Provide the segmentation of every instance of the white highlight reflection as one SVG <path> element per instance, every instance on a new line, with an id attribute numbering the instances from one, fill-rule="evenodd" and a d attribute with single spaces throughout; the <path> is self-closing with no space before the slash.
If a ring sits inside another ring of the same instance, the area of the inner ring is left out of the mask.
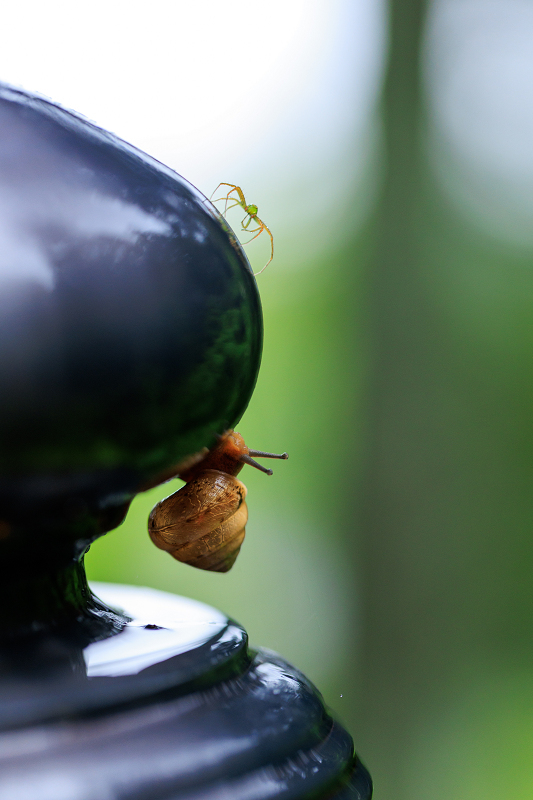
<path id="1" fill-rule="evenodd" d="M 0 189 L 0 283 L 25 282 L 32 280 L 47 289 L 52 289 L 54 285 L 52 264 L 38 237 L 33 235 L 32 228 L 41 229 L 47 226 L 61 230 L 62 225 L 68 233 L 68 241 L 72 244 L 72 237 L 77 235 L 81 238 L 98 236 L 107 237 L 133 246 L 142 234 L 171 234 L 171 225 L 145 212 L 134 205 L 96 193 L 77 192 L 72 187 L 67 200 L 59 197 L 45 185 L 25 194 L 22 188 L 19 195 L 13 186 L 3 198 Z"/>
<path id="2" fill-rule="evenodd" d="M 88 677 L 112 677 L 136 674 L 142 670 L 206 643 L 226 627 L 227 619 L 221 612 L 203 603 L 187 598 L 143 587 L 125 586 L 115 584 L 91 583 L 91 587 L 97 596 L 109 607 L 123 611 L 134 619 L 123 632 L 111 638 L 91 644 L 83 650 Z M 145 625 L 158 625 L 161 629 L 146 629 Z"/>

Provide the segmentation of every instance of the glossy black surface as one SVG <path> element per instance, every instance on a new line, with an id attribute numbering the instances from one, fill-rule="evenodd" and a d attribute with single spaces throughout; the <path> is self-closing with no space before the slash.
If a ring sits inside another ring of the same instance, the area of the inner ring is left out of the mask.
<path id="1" fill-rule="evenodd" d="M 319 693 L 300 672 L 269 651 L 248 651 L 245 631 L 219 612 L 198 602 L 151 590 L 101 584 L 95 589 L 106 603 L 118 605 L 130 621 L 121 634 L 82 649 L 70 648 L 70 679 L 66 668 L 59 682 L 58 664 L 42 653 L 26 677 L 10 686 L 4 685 L 0 700 L 0 799 L 22 797 L 26 800 L 90 800 L 175 798 L 179 800 L 259 800 L 263 798 L 370 798 L 371 790 L 369 775 L 354 755 L 351 737 L 329 714 Z M 70 646 L 63 641 L 65 657 Z"/>
<path id="2" fill-rule="evenodd" d="M 191 184 L 150 157 L 76 115 L 38 97 L 0 86 L 0 519 L 11 521 L 68 498 L 71 517 L 98 506 L 100 513 L 130 498 L 140 485 L 185 456 L 213 443 L 215 435 L 236 424 L 251 397 L 260 362 L 262 335 L 261 309 L 256 284 L 243 252 L 220 215 Z"/>

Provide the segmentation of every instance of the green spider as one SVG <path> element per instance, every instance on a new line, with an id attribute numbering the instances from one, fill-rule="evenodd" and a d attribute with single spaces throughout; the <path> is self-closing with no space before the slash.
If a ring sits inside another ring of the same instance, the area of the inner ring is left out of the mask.
<path id="1" fill-rule="evenodd" d="M 256 204 L 247 204 L 243 191 L 239 186 L 224 182 L 221 182 L 217 187 L 211 196 L 211 199 L 221 186 L 226 186 L 231 187 L 226 195 L 215 200 L 212 202 L 217 202 L 221 200 L 225 200 L 225 206 L 223 214 L 225 216 L 227 211 L 237 206 L 242 207 L 245 212 L 245 216 L 241 222 L 242 230 L 256 235 L 243 244 L 248 244 L 260 235 L 264 231 L 268 232 L 271 242 L 271 254 L 270 258 L 260 271 L 253 275 L 260 275 L 273 260 L 274 252 L 274 247 L 273 236 L 270 230 L 261 219 L 257 216 L 258 208 Z M 258 227 L 250 230 L 249 226 L 252 220 L 259 225 Z M 234 201 L 232 205 L 228 206 L 228 201 Z"/>

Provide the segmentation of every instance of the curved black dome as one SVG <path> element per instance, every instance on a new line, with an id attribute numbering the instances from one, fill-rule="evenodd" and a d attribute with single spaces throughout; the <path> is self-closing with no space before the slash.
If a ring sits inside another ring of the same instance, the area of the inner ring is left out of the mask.
<path id="1" fill-rule="evenodd" d="M 246 258 L 227 224 L 205 197 L 184 179 L 145 154 L 80 117 L 34 95 L 0 86 L 0 518 L 3 499 L 32 478 L 31 497 L 44 479 L 43 495 L 78 487 L 99 493 L 103 475 L 107 494 L 129 492 L 189 454 L 213 443 L 215 436 L 236 424 L 248 403 L 256 381 L 262 347 L 262 317 L 256 283 Z"/>

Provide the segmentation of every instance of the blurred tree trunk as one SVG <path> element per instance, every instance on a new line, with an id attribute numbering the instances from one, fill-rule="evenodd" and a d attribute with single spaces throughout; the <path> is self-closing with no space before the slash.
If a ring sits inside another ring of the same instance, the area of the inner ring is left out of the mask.
<path id="1" fill-rule="evenodd" d="M 373 775 L 379 800 L 410 800 L 413 740 L 417 735 L 417 724 L 424 725 L 425 704 L 432 705 L 448 680 L 446 673 L 457 647 L 447 639 L 455 610 L 441 579 L 458 582 L 453 559 L 442 553 L 441 543 L 448 541 L 449 554 L 453 554 L 453 543 L 448 540 L 451 515 L 444 509 L 454 503 L 448 473 L 458 432 L 445 404 L 461 393 L 448 358 L 446 336 L 427 292 L 434 255 L 429 239 L 431 195 L 423 154 L 420 52 L 426 3 L 422 0 L 390 0 L 390 47 L 383 106 L 386 177 L 375 221 L 376 252 L 370 267 L 371 365 L 373 370 L 368 410 L 369 429 L 363 499 L 363 545 L 362 562 L 365 630 L 362 649 L 362 727 L 368 739 L 357 744 Z"/>
<path id="2" fill-rule="evenodd" d="M 383 98 L 384 148 L 385 174 L 380 203 L 374 220 L 375 254 L 369 270 L 370 300 L 370 395 L 367 411 L 369 423 L 366 462 L 363 468 L 362 579 L 364 631 L 360 658 L 362 673 L 361 680 L 362 735 L 356 743 L 373 776 L 378 800 L 407 800 L 403 773 L 408 751 L 405 726 L 409 725 L 418 682 L 427 666 L 420 657 L 418 638 L 411 623 L 418 624 L 417 597 L 411 565 L 404 566 L 421 533 L 421 522 L 405 484 L 417 483 L 421 466 L 420 444 L 426 399 L 423 388 L 427 380 L 428 310 L 420 292 L 420 263 L 419 242 L 421 177 L 421 124 L 420 49 L 426 0 L 389 0 L 389 51 Z"/>
<path id="3" fill-rule="evenodd" d="M 502 738 L 496 715 L 470 720 L 465 710 L 463 724 L 473 725 L 466 736 L 454 715 L 472 686 L 479 686 L 487 709 L 499 699 L 481 686 L 490 670 L 532 669 L 531 622 L 533 614 L 532 566 L 533 338 L 525 297 L 533 298 L 531 254 L 517 253 L 484 235 L 443 199 L 426 163 L 420 54 L 426 3 L 421 0 L 391 0 L 389 61 L 384 91 L 385 181 L 373 228 L 376 245 L 368 272 L 370 390 L 367 400 L 368 430 L 360 505 L 362 540 L 360 559 L 364 628 L 359 660 L 361 703 L 355 741 L 375 780 L 375 797 L 384 800 L 487 796 L 474 788 L 464 795 L 458 758 L 466 775 L 472 762 L 470 735 L 483 743 L 493 725 L 496 754 Z M 458 741 L 453 753 L 438 743 Z M 485 769 L 490 786 L 495 774 Z"/>

